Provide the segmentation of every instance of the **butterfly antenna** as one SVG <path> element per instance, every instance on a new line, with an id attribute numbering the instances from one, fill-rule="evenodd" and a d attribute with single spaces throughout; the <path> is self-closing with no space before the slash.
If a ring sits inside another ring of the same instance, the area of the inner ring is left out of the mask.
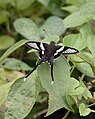
<path id="1" fill-rule="evenodd" d="M 47 33 L 45 29 L 42 30 L 46 33 L 45 34 L 51 39 L 52 42 L 52 39 L 48 33 Z"/>

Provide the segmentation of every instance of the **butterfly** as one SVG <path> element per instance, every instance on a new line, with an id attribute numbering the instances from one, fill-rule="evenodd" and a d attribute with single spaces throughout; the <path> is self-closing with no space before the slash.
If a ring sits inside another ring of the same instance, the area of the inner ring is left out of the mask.
<path id="1" fill-rule="evenodd" d="M 66 46 L 62 46 L 57 44 L 53 41 L 50 42 L 50 44 L 40 42 L 36 42 L 30 41 L 32 42 L 27 42 L 26 45 L 29 46 L 29 47 L 34 49 L 38 51 L 39 53 L 39 60 L 37 64 L 36 64 L 32 70 L 33 71 L 29 71 L 31 72 L 25 76 L 24 80 L 24 82 L 27 78 L 38 66 L 39 65 L 42 63 L 48 62 L 50 65 L 51 69 L 51 73 L 52 83 L 51 84 L 55 83 L 54 82 L 53 69 L 54 60 L 55 61 L 62 53 L 64 55 L 75 54 L 79 52 L 77 49 L 70 47 Z"/>

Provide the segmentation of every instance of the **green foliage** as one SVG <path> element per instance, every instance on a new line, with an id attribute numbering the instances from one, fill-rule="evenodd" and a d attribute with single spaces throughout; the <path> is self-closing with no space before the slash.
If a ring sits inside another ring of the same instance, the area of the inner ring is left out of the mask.
<path id="1" fill-rule="evenodd" d="M 17 32 L 24 36 L 28 39 L 32 40 L 33 39 L 37 39 L 39 29 L 38 28 L 33 21 L 27 18 L 20 18 L 19 20 L 18 18 L 16 22 L 15 20 L 14 26 Z"/>
<path id="2" fill-rule="evenodd" d="M 37 98 L 39 90 L 38 79 L 35 71 L 28 79 L 27 81 L 23 83 L 23 78 L 19 79 L 13 84 L 10 92 L 6 100 L 6 107 L 7 109 L 5 114 L 6 119 L 13 119 L 15 118 L 20 119 L 18 118 L 22 119 L 27 116 L 27 115 L 33 106 Z"/>
<path id="3" fill-rule="evenodd" d="M 0 97 L 0 105 L 3 104 L 7 96 L 9 91 L 12 84 L 13 83 L 9 83 L 5 84 L 2 84 L 0 87 L 0 92 L 1 90 Z"/>
<path id="4" fill-rule="evenodd" d="M 12 4 L 16 9 L 20 10 L 24 10 L 31 6 L 31 4 L 36 0 L 27 0 L 27 2 L 24 0 L 19 0 L 21 1 L 17 0 L 13 0 Z"/>
<path id="5" fill-rule="evenodd" d="M 90 105 L 94 105 L 92 100 L 95 98 L 89 90 L 89 88 L 86 82 L 88 81 L 90 83 L 90 80 L 95 79 L 95 20 L 95 1 L 93 0 L 48 0 L 20 0 L 22 1 L 16 0 L 0 0 L 0 57 L 0 92 L 1 90 L 0 97 L 0 106 L 4 105 L 1 112 L 4 112 L 0 115 L 5 114 L 5 119 L 22 119 L 24 118 L 29 119 L 37 113 L 34 111 L 36 107 L 36 102 L 39 102 L 42 106 L 44 102 L 47 102 L 47 96 L 48 98 L 48 110 L 46 116 L 51 114 L 59 109 L 64 108 L 70 111 L 75 113 L 79 112 L 80 116 L 86 116 L 95 111 L 90 109 Z M 55 82 L 52 86 L 51 81 L 50 69 L 49 64 L 45 63 L 40 65 L 35 72 L 32 73 L 28 78 L 28 80 L 24 81 L 25 71 L 32 70 L 31 65 L 34 65 L 35 59 L 37 60 L 38 57 L 37 52 L 35 54 L 35 50 L 29 50 L 28 52 L 29 54 L 26 53 L 27 49 L 23 45 L 30 41 L 37 41 L 46 43 L 50 43 L 51 39 L 57 43 L 75 48 L 79 50 L 78 54 L 71 55 L 67 58 L 60 56 L 54 63 L 54 76 Z M 47 94 L 42 98 L 41 98 L 44 91 Z M 89 84 L 94 87 L 95 83 Z M 42 30 L 44 29 L 46 30 L 47 34 Z M 46 103 L 45 104 L 45 108 L 47 108 Z M 46 35 L 49 34 L 50 38 Z M 23 39 L 23 37 L 26 38 L 28 39 Z M 6 109 L 6 111 L 2 111 Z"/>
<path id="6" fill-rule="evenodd" d="M 85 103 L 81 103 L 79 106 L 79 111 L 81 116 L 85 116 L 89 114 L 91 111 L 91 109 L 86 107 L 84 104 Z"/>
<path id="7" fill-rule="evenodd" d="M 1 62 L 7 57 L 14 51 L 21 46 L 27 42 L 29 41 L 26 40 L 22 40 L 16 43 L 5 52 L 0 59 L 0 63 Z"/>
<path id="8" fill-rule="evenodd" d="M 0 11 L 0 24 L 1 24 L 7 21 L 9 16 L 9 13 L 6 11 Z"/>
<path id="9" fill-rule="evenodd" d="M 63 22 L 61 18 L 54 16 L 50 17 L 49 17 L 42 26 L 41 28 L 41 32 L 43 28 L 47 30 L 45 31 L 47 31 L 49 35 L 56 35 L 60 36 L 61 34 L 65 32 L 65 30 Z M 45 36 L 46 36 L 45 32 L 44 35 Z M 50 30 L 51 28 L 51 32 Z"/>
<path id="10" fill-rule="evenodd" d="M 64 23 L 65 27 L 69 28 L 72 27 L 79 26 L 93 19 L 94 21 L 95 17 L 95 8 L 94 10 L 95 6 L 95 2 L 94 1 L 92 5 L 92 2 L 89 2 L 83 5 L 75 12 L 70 15 L 64 19 Z"/>
<path id="11" fill-rule="evenodd" d="M 10 70 L 23 70 L 28 71 L 26 70 L 31 70 L 31 66 L 30 68 L 28 65 L 21 61 L 13 58 L 6 58 L 0 65 L 1 68 L 4 68 Z"/>
<path id="12" fill-rule="evenodd" d="M 1 36 L 0 37 L 0 50 L 5 49 L 14 44 L 15 41 L 12 37 L 5 35 Z"/>

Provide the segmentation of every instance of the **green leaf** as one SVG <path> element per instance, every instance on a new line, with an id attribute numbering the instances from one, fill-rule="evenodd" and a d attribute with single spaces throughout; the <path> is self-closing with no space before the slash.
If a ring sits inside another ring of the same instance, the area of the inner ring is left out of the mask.
<path id="1" fill-rule="evenodd" d="M 22 40 L 18 42 L 13 45 L 1 56 L 0 61 L 1 62 L 7 57 L 14 51 L 23 45 L 27 42 L 29 41 L 26 40 Z"/>
<path id="2" fill-rule="evenodd" d="M 17 59 L 13 58 L 8 58 L 4 60 L 0 65 L 0 67 L 11 70 L 25 70 L 23 71 L 31 70 L 31 66 L 30 68 L 28 65 L 21 61 Z"/>
<path id="3" fill-rule="evenodd" d="M 68 105 L 68 104 L 66 100 L 65 94 L 68 89 L 69 86 L 73 86 L 77 87 L 73 84 L 77 84 L 75 83 L 76 81 L 75 79 L 71 79 L 70 76 L 70 67 L 67 62 L 63 57 L 59 57 L 54 63 L 54 76 L 55 82 L 52 86 L 51 81 L 51 79 L 50 68 L 48 64 L 46 63 L 43 64 L 38 67 L 39 78 L 40 78 L 42 86 L 46 89 L 49 94 L 50 98 L 49 103 L 49 107 L 47 115 L 49 115 L 59 109 L 63 107 L 64 107 L 69 110 L 72 111 L 74 110 Z M 46 74 L 47 71 L 47 76 Z M 52 105 L 55 104 L 57 105 Z"/>
<path id="4" fill-rule="evenodd" d="M 5 6 L 9 3 L 10 3 L 11 0 L 0 0 L 0 7 L 3 8 L 1 7 L 5 8 Z"/>
<path id="5" fill-rule="evenodd" d="M 87 39 L 89 35 L 93 34 L 94 33 L 90 24 L 86 23 L 88 24 L 83 24 L 80 29 L 81 34 L 84 39 Z"/>
<path id="6" fill-rule="evenodd" d="M 0 119 L 5 119 L 5 111 L 4 113 L 5 109 L 5 105 L 3 104 L 1 105 L 0 106 Z"/>
<path id="7" fill-rule="evenodd" d="M 29 79 L 24 82 L 23 78 L 16 80 L 17 81 L 13 84 L 8 96 L 7 100 L 6 101 L 6 110 L 5 115 L 6 119 L 15 119 L 13 118 L 20 119 L 24 119 L 26 117 L 33 107 L 38 96 L 39 90 L 38 92 L 39 88 L 37 74 L 36 72 L 33 72 L 32 75 L 31 75 L 27 78 Z"/>
<path id="8" fill-rule="evenodd" d="M 12 84 L 13 83 L 6 83 L 8 84 L 4 84 L 0 85 L 0 105 L 3 104 L 7 97 L 9 91 Z"/>
<path id="9" fill-rule="evenodd" d="M 7 21 L 9 16 L 11 15 L 6 11 L 0 11 L 0 24 L 1 24 Z"/>
<path id="10" fill-rule="evenodd" d="M 83 39 L 81 35 L 82 34 L 70 34 L 72 35 L 68 35 L 63 38 L 63 44 L 71 47 L 77 48 L 78 50 L 82 50 L 83 49 L 87 46 L 86 43 L 86 39 Z"/>
<path id="11" fill-rule="evenodd" d="M 95 77 L 91 66 L 87 61 L 86 63 L 87 59 L 86 60 L 85 62 L 81 57 L 80 59 L 81 54 L 80 56 L 81 53 L 81 51 L 78 57 L 78 55 L 76 56 L 77 55 L 71 56 L 70 55 L 71 60 L 75 65 L 78 70 L 84 74 L 91 77 Z"/>
<path id="12" fill-rule="evenodd" d="M 85 3 L 87 2 L 84 0 L 67 0 L 67 3 L 72 4 L 75 6 L 79 7 L 80 6 L 84 4 Z"/>
<path id="13" fill-rule="evenodd" d="M 88 45 L 88 47 L 93 55 L 95 56 L 95 35 L 93 34 L 89 34 L 87 41 Z"/>
<path id="14" fill-rule="evenodd" d="M 95 59 L 95 55 L 94 57 L 91 53 L 87 52 L 83 52 L 79 54 L 79 55 L 83 60 L 89 64 L 90 64 L 91 67 L 94 74 L 95 77 L 95 61 L 94 63 Z"/>
<path id="15" fill-rule="evenodd" d="M 6 35 L 2 35 L 4 36 L 0 36 L 0 50 L 5 49 L 14 44 L 15 41 L 16 40 L 11 37 Z"/>
<path id="16" fill-rule="evenodd" d="M 76 92 L 77 87 L 79 87 L 79 80 L 78 82 L 75 78 L 71 78 L 69 84 L 70 82 L 71 86 L 68 86 L 68 90 L 67 88 L 66 93 L 65 97 L 66 95 L 66 100 L 68 104 L 73 111 L 74 113 L 74 108 L 72 108 L 72 106 L 75 102 L 76 97 L 74 96 L 79 95 L 81 94 Z M 73 84 L 74 85 L 72 85 L 72 84 Z"/>
<path id="17" fill-rule="evenodd" d="M 80 86 L 84 88 L 85 89 L 83 93 L 83 96 L 85 99 L 92 98 L 92 96 L 90 92 L 85 85 L 81 79 L 80 81 Z"/>
<path id="18" fill-rule="evenodd" d="M 68 5 L 70 6 L 65 6 L 60 9 L 70 12 L 71 13 L 72 13 L 76 11 L 77 11 L 78 8 L 72 5 Z"/>
<path id="19" fill-rule="evenodd" d="M 87 52 L 80 52 L 79 57 L 89 64 L 93 65 L 94 66 L 95 66 L 95 62 L 94 64 L 95 58 L 91 53 Z"/>
<path id="20" fill-rule="evenodd" d="M 49 44 L 52 40 L 53 41 L 57 43 L 59 41 L 59 37 L 57 36 L 53 36 L 49 37 L 51 38 L 47 37 L 43 40 L 40 42 L 47 43 Z"/>
<path id="21" fill-rule="evenodd" d="M 86 39 L 87 45 L 87 46 L 90 50 L 93 55 L 95 56 L 95 47 L 94 49 L 95 45 L 95 36 L 90 24 L 86 24 L 82 25 L 82 26 L 80 30 L 81 33 L 83 38 Z"/>
<path id="22" fill-rule="evenodd" d="M 73 13 L 64 19 L 64 21 L 63 21 L 66 28 L 79 26 L 83 24 L 88 22 L 89 21 L 93 19 L 95 19 L 95 8 L 94 10 L 95 6 L 95 2 L 91 3 L 93 2 L 89 2 L 85 4 L 80 7 L 79 10 Z"/>
<path id="23" fill-rule="evenodd" d="M 91 67 L 89 64 L 85 62 L 80 62 L 82 63 L 75 63 L 76 68 L 81 72 L 86 75 L 91 77 L 95 77 Z"/>
<path id="24" fill-rule="evenodd" d="M 72 107 L 76 102 L 75 99 L 75 97 L 71 95 L 67 94 L 66 95 L 66 100 L 68 104 L 70 107 L 71 108 L 72 108 L 73 112 L 75 112 L 74 107 Z"/>
<path id="25" fill-rule="evenodd" d="M 63 0 L 49 0 L 48 7 L 47 7 L 50 11 L 51 13 L 57 16 L 64 17 L 65 16 L 63 11 L 62 11 L 60 7 L 63 5 Z"/>
<path id="26" fill-rule="evenodd" d="M 41 28 L 41 31 L 43 31 L 42 34 L 42 36 L 47 36 L 47 34 L 42 30 L 45 29 L 48 34 L 51 35 L 58 35 L 59 36 L 63 34 L 61 33 L 64 33 L 66 29 L 64 27 L 63 20 L 60 18 L 56 16 L 51 16 L 53 17 L 49 17 L 45 22 Z"/>
<path id="27" fill-rule="evenodd" d="M 17 19 L 14 23 L 14 27 L 16 31 L 25 37 L 30 40 L 38 40 L 39 38 L 39 30 L 35 23 L 30 19 L 26 18 L 21 18 Z"/>
<path id="28" fill-rule="evenodd" d="M 48 105 L 48 111 L 46 115 L 47 116 L 53 113 L 61 108 L 63 108 L 62 101 L 62 99 L 60 98 L 60 94 L 58 94 L 56 93 L 55 97 L 53 93 L 52 92 L 49 96 L 49 105 L 48 103 L 49 107 Z M 64 97 L 64 101 L 66 105 L 70 108 L 69 105 L 68 105 L 66 100 L 65 99 Z M 58 100 L 60 99 L 60 101 Z M 57 97 L 58 97 L 58 98 L 57 99 Z"/>
<path id="29" fill-rule="evenodd" d="M 67 93 L 68 94 L 72 96 L 78 95 L 82 95 L 84 91 L 84 88 L 82 87 L 77 87 L 76 85 L 76 88 L 69 87 Z"/>
<path id="30" fill-rule="evenodd" d="M 83 87 L 79 87 L 74 90 L 72 95 L 82 95 L 84 91 L 84 88 Z"/>
<path id="31" fill-rule="evenodd" d="M 48 7 L 49 0 L 45 1 L 47 0 L 38 0 L 38 2 L 40 2 L 43 6 Z"/>
<path id="32" fill-rule="evenodd" d="M 79 110 L 80 116 L 87 116 L 89 113 L 90 115 L 91 109 L 86 107 L 84 104 L 85 103 L 81 103 L 79 106 Z"/>
<path id="33" fill-rule="evenodd" d="M 4 84 L 8 82 L 12 82 L 12 81 L 16 80 L 16 79 L 21 77 L 25 75 L 24 74 L 20 72 L 11 70 L 5 70 L 4 68 L 0 68 L 0 84 Z"/>
<path id="34" fill-rule="evenodd" d="M 13 6 L 17 7 L 15 8 L 19 10 L 24 10 L 30 7 L 35 0 L 26 0 L 28 1 L 24 0 L 19 0 L 21 1 L 18 0 L 14 0 L 16 1 L 12 1 Z"/>

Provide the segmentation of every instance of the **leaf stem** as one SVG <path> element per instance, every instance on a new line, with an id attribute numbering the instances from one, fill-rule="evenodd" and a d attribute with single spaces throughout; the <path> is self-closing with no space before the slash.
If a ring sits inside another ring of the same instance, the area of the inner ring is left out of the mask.
<path id="1" fill-rule="evenodd" d="M 66 119 L 70 112 L 71 111 L 67 111 L 67 112 L 63 118 L 61 119 Z"/>
<path id="2" fill-rule="evenodd" d="M 73 65 L 71 70 L 70 75 L 71 75 L 75 68 L 75 65 Z"/>
<path id="3" fill-rule="evenodd" d="M 95 105 L 95 103 L 89 105 L 86 107 L 90 107 L 94 105 Z"/>

